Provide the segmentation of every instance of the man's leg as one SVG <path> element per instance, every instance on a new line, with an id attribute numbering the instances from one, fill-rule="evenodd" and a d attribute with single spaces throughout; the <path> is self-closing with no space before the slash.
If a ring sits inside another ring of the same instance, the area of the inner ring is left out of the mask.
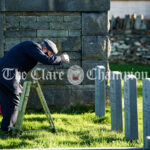
<path id="1" fill-rule="evenodd" d="M 6 102 L 3 106 L 2 104 L 2 113 L 3 117 L 1 125 L 1 129 L 4 131 L 9 131 L 9 128 L 7 127 L 14 127 L 17 120 L 18 110 L 17 111 L 17 106 L 11 105 L 11 103 L 6 104 Z"/>
<path id="2" fill-rule="evenodd" d="M 19 96 L 16 95 L 11 93 L 12 92 L 7 91 L 4 89 L 0 88 L 0 101 L 2 113 L 3 118 L 2 120 L 1 127 L 3 131 L 7 131 L 9 130 L 8 128 L 9 126 L 12 127 L 15 125 L 17 119 L 18 111 L 18 104 L 16 104 L 16 101 L 19 101 Z"/>

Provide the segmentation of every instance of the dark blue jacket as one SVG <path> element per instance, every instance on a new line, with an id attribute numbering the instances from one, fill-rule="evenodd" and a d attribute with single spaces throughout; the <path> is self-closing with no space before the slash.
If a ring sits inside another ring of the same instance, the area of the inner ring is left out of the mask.
<path id="1" fill-rule="evenodd" d="M 35 42 L 31 41 L 25 41 L 15 46 L 8 51 L 0 60 L 0 84 L 2 84 L 11 91 L 15 94 L 19 94 L 19 81 L 14 78 L 12 80 L 11 78 L 14 73 L 16 73 L 16 69 L 19 73 L 24 72 L 28 73 L 37 63 L 38 62 L 49 65 L 53 65 L 53 64 L 57 65 L 61 64 L 61 60 L 60 56 L 54 56 L 50 57 L 43 53 L 41 47 L 41 45 Z M 8 69 L 6 70 L 8 67 L 11 74 L 11 76 L 8 81 L 3 77 L 8 73 Z M 10 70 L 11 68 L 11 71 Z"/>

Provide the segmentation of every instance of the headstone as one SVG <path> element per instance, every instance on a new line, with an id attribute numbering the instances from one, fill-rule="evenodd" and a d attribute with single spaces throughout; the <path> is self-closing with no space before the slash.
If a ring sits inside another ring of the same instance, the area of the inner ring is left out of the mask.
<path id="1" fill-rule="evenodd" d="M 134 29 L 135 20 L 136 18 L 136 14 L 133 14 L 131 17 L 131 29 Z"/>
<path id="2" fill-rule="evenodd" d="M 149 92 L 150 88 L 150 78 L 146 78 L 148 79 L 144 79 L 143 82 L 143 133 L 144 145 L 145 147 L 146 141 L 146 136 L 150 136 L 150 90 Z"/>
<path id="3" fill-rule="evenodd" d="M 134 29 L 138 29 L 136 30 L 140 29 L 141 25 L 142 16 L 140 15 L 138 15 L 135 21 L 134 28 Z"/>
<path id="4" fill-rule="evenodd" d="M 115 26 L 116 22 L 116 17 L 113 15 L 112 15 L 110 27 L 110 30 L 113 30 Z"/>
<path id="5" fill-rule="evenodd" d="M 120 29 L 123 29 L 124 23 L 124 19 L 122 17 L 120 20 Z"/>
<path id="6" fill-rule="evenodd" d="M 142 30 L 146 30 L 147 28 L 147 21 L 144 19 L 143 19 L 141 24 L 141 28 Z"/>
<path id="7" fill-rule="evenodd" d="M 124 24 L 124 29 L 127 29 L 125 30 L 130 29 L 130 15 L 126 15 L 125 17 Z"/>
<path id="8" fill-rule="evenodd" d="M 96 72 L 95 77 L 96 77 L 95 82 L 95 110 L 96 116 L 101 117 L 105 116 L 105 110 L 106 96 L 105 77 L 105 67 L 101 66 L 97 66 L 96 68 Z"/>
<path id="9" fill-rule="evenodd" d="M 138 122 L 137 105 L 137 96 L 136 81 L 136 77 L 133 75 L 126 75 L 124 79 L 124 97 L 125 113 L 125 136 L 127 140 L 137 140 L 138 138 Z"/>
<path id="10" fill-rule="evenodd" d="M 121 20 L 119 16 L 116 18 L 116 28 L 117 30 L 120 29 L 121 26 L 120 21 Z"/>
<path id="11" fill-rule="evenodd" d="M 111 73 L 110 88 L 110 95 L 111 111 L 111 129 L 115 131 L 123 131 L 123 127 L 122 112 L 122 95 L 121 80 L 121 73 L 116 71 Z"/>
<path id="12" fill-rule="evenodd" d="M 146 139 L 146 143 L 145 148 L 150 149 L 150 136 L 147 136 Z"/>

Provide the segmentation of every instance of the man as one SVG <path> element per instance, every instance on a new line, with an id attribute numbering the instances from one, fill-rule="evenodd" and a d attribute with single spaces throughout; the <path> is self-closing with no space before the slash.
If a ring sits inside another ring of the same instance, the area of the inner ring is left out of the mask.
<path id="1" fill-rule="evenodd" d="M 20 78 L 18 78 L 18 74 L 22 73 L 23 72 L 28 73 L 37 63 L 38 62 L 49 65 L 59 65 L 63 62 L 65 62 L 69 63 L 69 57 L 65 57 L 63 54 L 60 56 L 53 56 L 58 53 L 57 47 L 56 46 L 52 41 L 48 40 L 44 40 L 41 45 L 35 42 L 31 41 L 26 41 L 19 44 L 18 44 L 9 50 L 0 60 L 0 102 L 3 119 L 1 125 L 1 129 L 4 131 L 9 131 L 9 126 L 11 127 L 15 126 L 16 121 L 17 119 L 18 111 L 18 107 L 20 99 L 19 92 L 20 94 L 20 86 L 19 81 L 20 83 Z"/>

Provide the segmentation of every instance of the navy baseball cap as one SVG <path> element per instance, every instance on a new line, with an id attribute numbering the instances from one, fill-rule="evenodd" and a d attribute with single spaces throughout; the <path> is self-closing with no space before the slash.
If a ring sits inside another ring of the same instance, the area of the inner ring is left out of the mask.
<path id="1" fill-rule="evenodd" d="M 43 42 L 48 50 L 52 52 L 53 54 L 57 54 L 58 52 L 58 50 L 56 44 L 50 40 L 46 39 L 43 41 Z"/>

